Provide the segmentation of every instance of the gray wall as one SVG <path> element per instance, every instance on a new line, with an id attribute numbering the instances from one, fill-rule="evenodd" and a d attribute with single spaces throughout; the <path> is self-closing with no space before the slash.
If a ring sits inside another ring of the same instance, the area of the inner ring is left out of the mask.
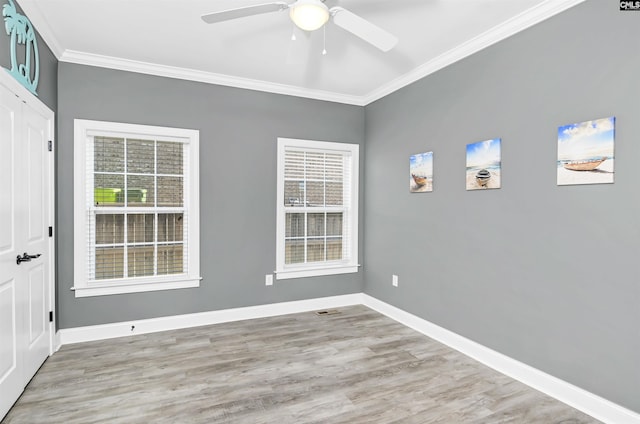
<path id="1" fill-rule="evenodd" d="M 640 289 L 636 259 L 639 241 L 636 159 L 640 153 L 640 83 L 640 61 L 637 48 L 640 30 L 635 14 L 617 11 L 614 3 L 592 0 L 363 108 L 62 63 L 57 74 L 57 60 L 41 40 L 40 98 L 58 113 L 57 185 L 58 205 L 58 326 L 64 328 L 366 291 L 369 294 L 636 411 L 640 411 L 640 366 L 636 360 L 640 347 Z M 201 130 L 202 287 L 195 289 L 77 299 L 69 289 L 73 284 L 73 121 L 78 118 L 195 128 Z M 364 274 L 284 281 L 265 288 L 263 275 L 273 270 L 275 261 L 275 139 L 279 136 L 360 143 L 363 159 L 365 134 L 367 147 L 361 196 L 366 247 Z M 612 185 L 557 187 L 555 181 L 556 132 L 558 125 L 616 115 L 616 182 Z M 503 189 L 484 192 L 464 191 L 465 144 L 496 137 L 503 138 Z M 435 152 L 435 192 L 423 194 L 408 194 L 408 155 L 431 150 Z M 0 66 L 9 67 L 9 37 L 0 35 Z M 391 287 L 392 273 L 400 275 L 400 287 Z M 248 160 L 252 171 L 240 172 Z"/>
<path id="2" fill-rule="evenodd" d="M 57 59 L 42 38 L 36 33 L 40 67 L 39 82 L 36 90 L 40 99 L 51 109 L 55 112 L 57 108 Z M 10 53 L 11 37 L 5 32 L 4 19 L 0 19 L 1 26 L 0 27 L 0 67 L 11 69 Z M 22 63 L 24 54 L 24 45 L 19 45 L 17 52 L 19 57 L 20 63 Z M 18 8 L 19 13 L 25 14 L 20 8 L 18 2 L 14 0 L 14 2 Z M 0 5 L 8 4 L 5 0 Z"/>
<path id="3" fill-rule="evenodd" d="M 638 161 L 640 157 L 640 23 L 638 14 L 617 11 L 617 2 L 591 0 L 421 80 L 366 107 L 365 219 L 365 267 L 366 293 L 633 410 L 640 411 L 640 277 L 637 264 L 640 250 L 640 211 Z M 616 115 L 615 185 L 556 186 L 557 127 L 561 125 Z M 465 191 L 465 144 L 497 137 L 502 137 L 502 188 L 498 190 Z M 409 194 L 409 155 L 434 150 L 434 192 Z M 399 274 L 399 288 L 391 287 L 391 274 Z"/>
<path id="4" fill-rule="evenodd" d="M 363 292 L 363 273 L 326 277 L 276 281 L 273 287 L 264 286 L 265 275 L 275 270 L 276 176 L 276 138 L 283 137 L 358 143 L 364 156 L 364 108 L 326 102 L 64 63 L 59 64 L 58 152 L 58 310 L 59 328 L 65 328 L 303 299 Z M 89 119 L 186 128 L 200 130 L 201 273 L 203 278 L 200 288 L 76 299 L 70 289 L 73 285 L 73 119 Z"/>

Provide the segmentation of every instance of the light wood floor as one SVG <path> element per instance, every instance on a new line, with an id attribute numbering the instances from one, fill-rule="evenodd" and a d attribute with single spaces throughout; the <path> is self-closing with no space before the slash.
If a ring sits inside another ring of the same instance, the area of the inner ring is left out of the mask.
<path id="1" fill-rule="evenodd" d="M 2 424 L 74 423 L 245 423 L 249 424 L 328 423 L 370 424 L 375 423 L 530 423 L 559 424 L 598 423 L 594 419 L 494 371 L 456 352 L 363 306 L 339 308 L 340 314 L 320 316 L 305 313 L 64 346 L 46 362 Z"/>

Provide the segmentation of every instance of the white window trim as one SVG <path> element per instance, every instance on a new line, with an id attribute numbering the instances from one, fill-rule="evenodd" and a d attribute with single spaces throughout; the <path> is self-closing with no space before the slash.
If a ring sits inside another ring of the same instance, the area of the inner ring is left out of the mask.
<path id="1" fill-rule="evenodd" d="M 199 287 L 201 278 L 200 273 L 199 166 L 199 131 L 195 130 L 88 120 L 74 119 L 74 285 L 75 297 L 83 297 L 152 291 Z M 185 235 L 188 245 L 188 268 L 187 275 L 161 276 L 145 278 L 125 279 L 121 282 L 112 281 L 107 284 L 93 283 L 89 284 L 87 270 L 88 254 L 85 248 L 88 244 L 86 204 L 87 204 L 86 176 L 87 144 L 95 134 L 122 137 L 151 137 L 186 141 L 189 146 L 186 153 L 189 157 L 189 185 L 184 187 L 185 205 L 188 211 L 189 224 Z"/>
<path id="2" fill-rule="evenodd" d="M 358 213 L 359 191 L 359 145 L 346 143 L 284 138 L 277 138 L 277 213 L 276 244 L 276 280 L 352 273 L 358 272 Z M 344 261 L 285 265 L 285 215 L 286 211 L 284 199 L 285 161 L 284 162 L 285 149 L 294 147 L 307 150 L 334 151 L 341 153 L 349 152 L 351 156 L 351 167 L 352 173 L 349 187 L 351 198 L 350 212 L 348 217 L 351 237 L 349 259 Z"/>

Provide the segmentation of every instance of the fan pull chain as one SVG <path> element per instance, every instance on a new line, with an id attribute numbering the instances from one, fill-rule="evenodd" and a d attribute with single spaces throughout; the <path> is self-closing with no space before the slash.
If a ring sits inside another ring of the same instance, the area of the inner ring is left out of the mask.
<path id="1" fill-rule="evenodd" d="M 293 25 L 292 28 L 291 41 L 296 41 L 295 30 L 295 25 Z"/>
<path id="2" fill-rule="evenodd" d="M 322 55 L 326 55 L 327 54 L 326 45 L 326 23 L 323 27 L 323 48 Z"/>

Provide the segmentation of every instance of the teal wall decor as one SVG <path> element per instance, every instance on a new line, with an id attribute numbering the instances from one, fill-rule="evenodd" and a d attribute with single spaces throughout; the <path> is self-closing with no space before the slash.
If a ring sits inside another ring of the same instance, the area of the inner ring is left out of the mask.
<path id="1" fill-rule="evenodd" d="M 27 17 L 17 12 L 17 10 L 13 0 L 8 0 L 8 4 L 3 5 L 2 14 L 4 18 L 6 33 L 11 36 L 10 44 L 11 64 L 11 69 L 7 71 L 20 83 L 35 95 L 39 77 L 39 57 L 35 30 Z M 24 45 L 24 63 L 18 65 L 17 48 L 18 44 Z M 33 71 L 31 67 L 32 59 L 34 64 Z"/>

